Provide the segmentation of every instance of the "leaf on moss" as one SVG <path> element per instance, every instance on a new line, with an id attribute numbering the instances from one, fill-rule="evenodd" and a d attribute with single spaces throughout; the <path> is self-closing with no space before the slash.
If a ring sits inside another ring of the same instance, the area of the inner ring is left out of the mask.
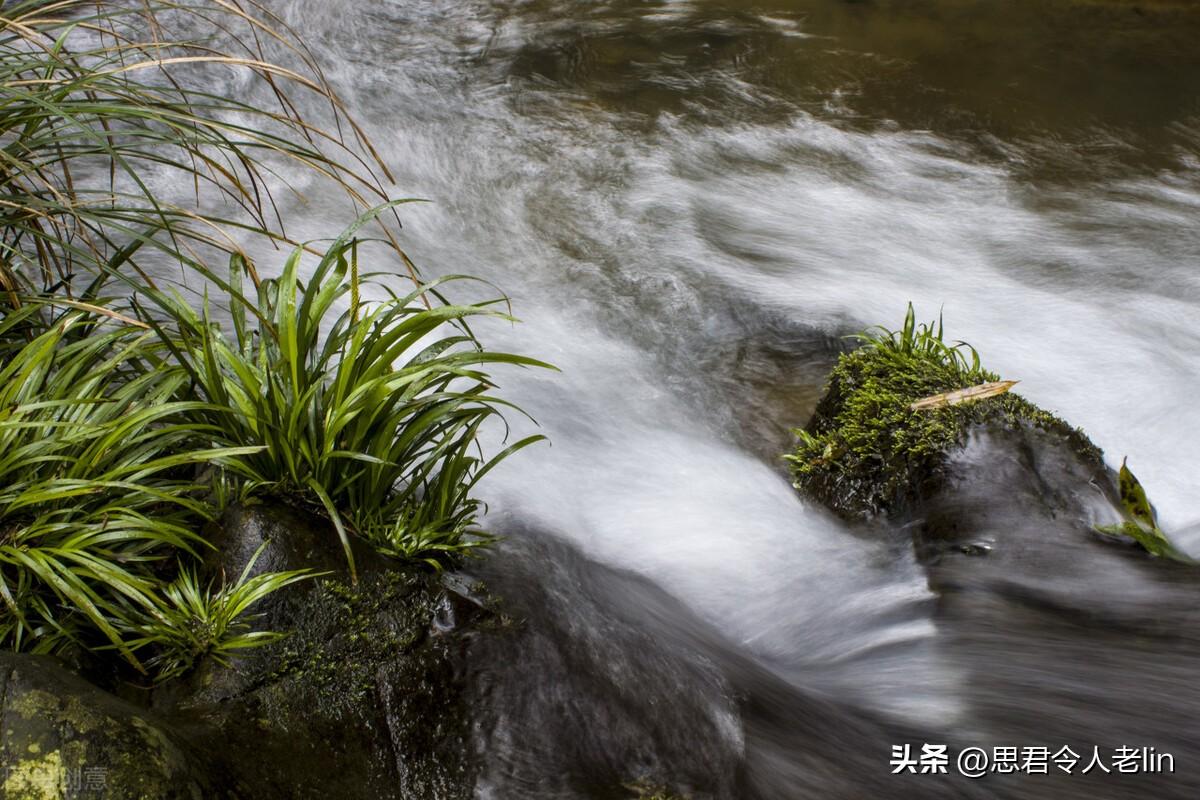
<path id="1" fill-rule="evenodd" d="M 910 409 L 914 411 L 941 408 L 1000 395 L 1009 391 L 1019 381 L 991 381 L 974 386 L 930 396 L 917 401 L 911 404 Z"/>

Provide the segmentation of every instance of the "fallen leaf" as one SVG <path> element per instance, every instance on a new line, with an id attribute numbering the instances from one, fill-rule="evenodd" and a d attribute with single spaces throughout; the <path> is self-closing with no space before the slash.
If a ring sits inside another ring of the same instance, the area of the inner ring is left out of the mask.
<path id="1" fill-rule="evenodd" d="M 1158 528 L 1153 511 L 1143 487 L 1135 476 L 1128 468 L 1126 462 L 1124 457 L 1119 472 L 1119 490 L 1122 503 L 1129 517 L 1138 523 L 1153 530 Z"/>
<path id="2" fill-rule="evenodd" d="M 1019 381 L 993 381 L 966 388 L 939 394 L 924 398 L 911 404 L 910 409 L 914 411 L 946 407 L 999 395 L 1007 392 Z"/>

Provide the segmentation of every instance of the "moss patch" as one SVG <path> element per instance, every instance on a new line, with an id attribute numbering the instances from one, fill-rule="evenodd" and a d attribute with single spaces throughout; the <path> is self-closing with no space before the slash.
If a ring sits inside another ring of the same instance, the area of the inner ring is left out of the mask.
<path id="1" fill-rule="evenodd" d="M 275 668 L 268 678 L 269 683 L 290 679 L 300 680 L 313 689 L 323 702 L 353 706 L 365 701 L 375 689 L 378 670 L 398 657 L 413 650 L 426 635 L 439 599 L 427 577 L 415 571 L 396 570 L 366 577 L 360 586 L 354 587 L 342 580 L 330 579 L 322 581 L 308 601 L 305 621 L 274 653 Z"/>
<path id="2" fill-rule="evenodd" d="M 0 797 L 16 800 L 69 797 L 84 800 L 103 797 L 115 800 L 150 798 L 174 799 L 206 796 L 200 764 L 143 711 L 93 687 L 46 657 L 0 654 L 0 665 L 9 675 L 1 690 L 0 773 L 3 788 Z"/>
<path id="3" fill-rule="evenodd" d="M 216 770 L 235 777 L 239 796 L 310 798 L 347 797 L 397 798 L 419 797 L 460 800 L 471 797 L 473 774 L 469 744 L 471 718 L 459 676 L 466 631 L 455 625 L 455 596 L 444 589 L 438 576 L 418 569 L 370 569 L 355 584 L 329 577 L 277 601 L 264 624 L 276 629 L 294 628 L 288 638 L 251 653 L 232 670 L 214 671 L 212 682 L 187 702 L 188 713 L 205 721 L 199 742 L 217 761 Z"/>
<path id="4" fill-rule="evenodd" d="M 999 379 L 996 374 L 951 355 L 952 347 L 904 352 L 886 340 L 868 340 L 868 344 L 840 357 L 828 381 L 827 391 L 805 430 L 796 432 L 801 439 L 795 451 L 785 457 L 790 462 L 796 488 L 816 498 L 844 517 L 865 517 L 880 513 L 896 513 L 939 478 L 948 453 L 965 443 L 967 433 L 972 426 L 992 423 L 1007 426 L 1031 425 L 1066 436 L 1087 458 L 1100 458 L 1099 450 L 1077 429 L 1013 393 L 937 409 L 914 411 L 909 406 L 922 398 Z"/>

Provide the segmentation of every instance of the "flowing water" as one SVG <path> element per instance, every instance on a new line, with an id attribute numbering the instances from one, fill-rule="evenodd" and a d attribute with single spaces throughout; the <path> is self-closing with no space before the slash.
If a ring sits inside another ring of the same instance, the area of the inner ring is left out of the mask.
<path id="1" fill-rule="evenodd" d="M 1200 11 L 1193 3 L 1047 0 L 813 0 L 605 2 L 438 0 L 293 0 L 272 5 L 304 34 L 396 173 L 398 193 L 434 202 L 404 209 L 404 246 L 428 274 L 474 273 L 503 287 L 523 324 L 485 329 L 487 343 L 551 360 L 562 373 L 505 373 L 501 388 L 535 417 L 552 442 L 515 456 L 487 480 L 488 525 L 508 539 L 482 571 L 538 628 L 478 676 L 487 718 L 477 733 L 485 761 L 481 797 L 608 797 L 639 776 L 672 783 L 701 797 L 1200 797 L 1200 646 L 1190 590 L 1150 571 L 1073 586 L 1056 609 L 983 595 L 967 612 L 944 614 L 902 530 L 848 526 L 795 495 L 779 456 L 811 412 L 844 335 L 875 323 L 897 324 L 910 300 L 925 318 L 938 315 L 1026 396 L 1083 427 L 1117 464 L 1126 453 L 1178 541 L 1200 555 L 1200 509 L 1193 490 L 1200 418 Z M 1176 774 L 889 778 L 891 746 L 905 742 L 1088 748 L 1148 745 L 1175 754 Z M 1136 628 L 1090 624 L 1089 612 L 1144 587 L 1149 596 L 1175 598 L 1150 635 Z M 318 193 L 287 211 L 308 236 L 332 232 L 346 209 Z"/>

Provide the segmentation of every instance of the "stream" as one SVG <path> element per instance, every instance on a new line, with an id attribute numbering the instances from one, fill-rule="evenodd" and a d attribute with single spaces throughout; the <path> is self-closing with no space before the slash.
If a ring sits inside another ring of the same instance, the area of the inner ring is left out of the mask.
<path id="1" fill-rule="evenodd" d="M 943 314 L 950 338 L 966 340 L 1022 394 L 1085 429 L 1115 467 L 1126 454 L 1179 546 L 1200 556 L 1200 515 L 1193 484 L 1200 426 L 1200 9 L 1194 3 L 1025 0 L 513 1 L 279 0 L 268 5 L 302 33 L 396 175 L 396 193 L 432 202 L 402 208 L 403 246 L 427 276 L 461 272 L 486 278 L 509 295 L 520 324 L 484 326 L 486 344 L 547 359 L 562 372 L 503 372 L 500 391 L 531 414 L 551 441 L 513 456 L 482 483 L 490 528 L 505 540 L 475 571 L 531 621 L 517 648 L 499 643 L 474 681 L 482 714 L 474 742 L 484 761 L 480 798 L 616 798 L 634 780 L 662 781 L 697 798 L 1200 797 L 1200 592 L 1175 571 L 1137 568 L 1027 594 L 982 591 L 948 608 L 931 589 L 906 532 L 882 522 L 850 526 L 795 493 L 781 457 L 813 409 L 846 335 L 875 324 L 898 325 L 910 300 L 923 320 Z M 967 746 L 1066 747 L 1084 756 L 1075 773 L 955 775 L 953 755 Z M 284 210 L 296 237 L 328 236 L 348 214 L 344 201 L 316 193 Z M 1174 772 L 1079 773 L 1091 754 L 1128 746 L 1172 754 Z M 894 745 L 949 744 L 950 774 L 891 776 Z"/>

